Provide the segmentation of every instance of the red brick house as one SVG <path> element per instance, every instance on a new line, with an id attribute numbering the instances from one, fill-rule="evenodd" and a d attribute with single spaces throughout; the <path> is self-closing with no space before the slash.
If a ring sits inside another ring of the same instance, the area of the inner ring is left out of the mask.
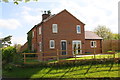
<path id="1" fill-rule="evenodd" d="M 92 44 L 93 46 L 97 44 L 97 47 L 101 47 L 101 42 L 102 38 L 98 37 L 95 37 L 99 39 L 96 39 L 94 37 L 94 36 L 89 39 L 88 38 L 89 34 L 86 38 L 84 28 L 85 24 L 79 20 L 66 10 L 64 10 L 59 13 L 55 15 L 53 15 L 46 13 L 42 15 L 42 22 L 36 25 L 27 33 L 28 35 L 28 48 L 33 51 L 38 52 L 44 52 L 44 55 L 50 56 L 52 55 L 56 55 L 56 51 L 57 49 L 61 50 L 65 50 L 67 51 L 62 51 L 58 52 L 62 55 L 67 55 L 68 53 L 71 57 L 75 53 L 74 51 L 70 51 L 68 50 L 81 49 L 83 50 L 76 50 L 77 55 L 78 54 L 82 54 L 86 52 L 92 52 L 91 50 L 87 50 L 87 48 L 91 49 L 89 43 L 90 45 L 90 41 L 94 39 L 95 41 L 97 42 Z M 95 35 L 94 32 L 93 34 Z"/>

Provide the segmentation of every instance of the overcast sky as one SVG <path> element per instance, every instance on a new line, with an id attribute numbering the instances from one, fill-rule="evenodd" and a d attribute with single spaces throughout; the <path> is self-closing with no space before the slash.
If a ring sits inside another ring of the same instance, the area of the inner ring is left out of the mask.
<path id="1" fill-rule="evenodd" d="M 81 21 L 86 24 L 85 26 L 85 30 L 93 31 L 93 29 L 99 25 L 104 25 L 109 28 L 110 28 L 113 33 L 118 33 L 118 1 L 120 0 L 48 0 L 40 0 L 39 2 L 19 3 L 19 5 L 16 5 L 11 2 L 9 3 L 0 3 L 0 38 L 3 37 L 10 35 L 12 35 L 12 43 L 15 44 L 15 43 L 20 44 L 24 44 L 27 40 L 27 35 L 26 33 L 36 24 L 40 22 L 42 17 L 41 16 L 43 11 L 46 10 L 51 10 L 52 14 L 56 14 L 65 9 L 67 9 L 67 10 Z"/>

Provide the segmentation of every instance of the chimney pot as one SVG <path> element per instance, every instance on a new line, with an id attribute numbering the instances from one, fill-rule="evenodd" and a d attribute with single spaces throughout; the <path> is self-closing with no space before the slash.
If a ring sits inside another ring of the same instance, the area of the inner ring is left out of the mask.
<path id="1" fill-rule="evenodd" d="M 47 19 L 50 15 L 48 12 L 47 14 L 45 10 L 43 15 L 42 13 L 42 20 L 43 20 Z"/>

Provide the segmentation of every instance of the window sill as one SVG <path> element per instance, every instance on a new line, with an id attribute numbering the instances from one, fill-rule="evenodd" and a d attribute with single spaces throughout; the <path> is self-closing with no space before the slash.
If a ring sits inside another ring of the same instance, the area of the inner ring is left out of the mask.
<path id="1" fill-rule="evenodd" d="M 96 47 L 90 47 L 93 48 L 98 48 Z"/>
<path id="2" fill-rule="evenodd" d="M 54 48 L 49 48 L 52 49 L 56 49 Z"/>
<path id="3" fill-rule="evenodd" d="M 78 33 L 76 34 L 80 34 L 82 33 Z"/>

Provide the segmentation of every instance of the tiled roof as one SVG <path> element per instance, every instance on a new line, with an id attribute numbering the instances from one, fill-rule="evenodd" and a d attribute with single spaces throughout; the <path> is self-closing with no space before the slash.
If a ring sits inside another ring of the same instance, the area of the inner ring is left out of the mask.
<path id="1" fill-rule="evenodd" d="M 98 36 L 98 35 L 91 31 L 85 31 L 85 39 L 104 39 Z"/>

